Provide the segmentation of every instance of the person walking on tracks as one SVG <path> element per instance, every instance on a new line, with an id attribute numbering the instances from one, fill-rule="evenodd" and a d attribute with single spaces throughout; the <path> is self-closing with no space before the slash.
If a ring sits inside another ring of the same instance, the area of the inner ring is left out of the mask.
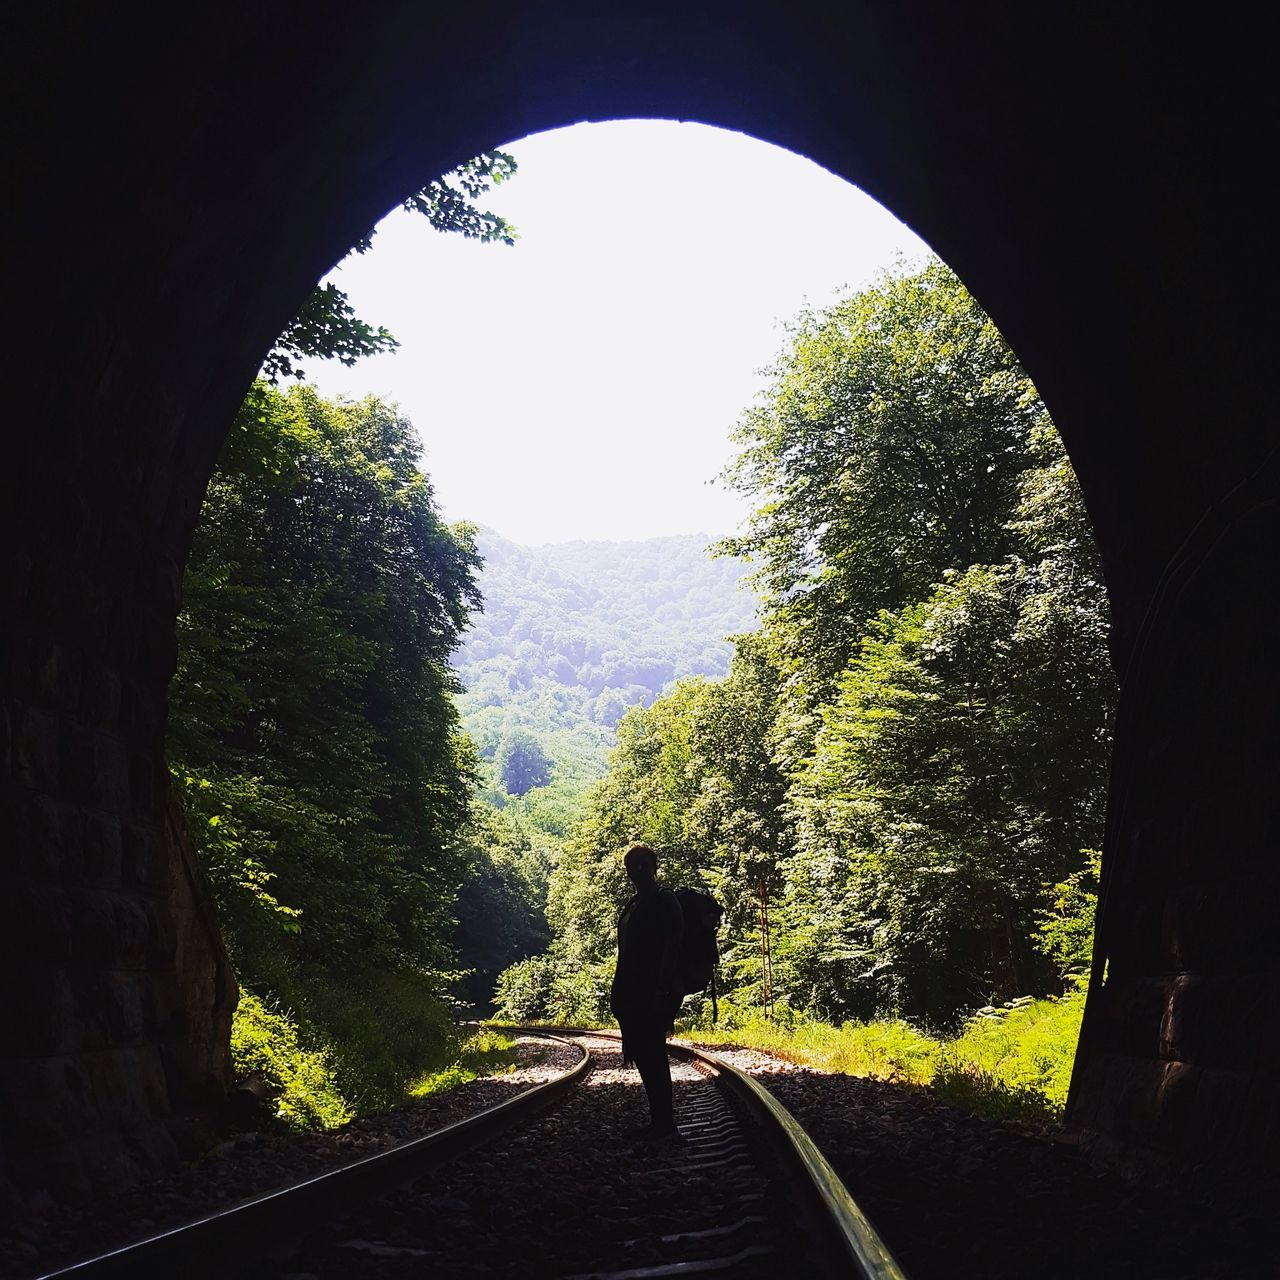
<path id="1" fill-rule="evenodd" d="M 657 854 L 647 845 L 634 843 L 625 852 L 623 865 L 636 892 L 623 908 L 618 921 L 618 956 L 610 1003 L 621 1029 L 623 1060 L 635 1063 L 648 1098 L 652 1123 L 639 1136 L 651 1140 L 678 1139 L 679 1133 L 674 1120 L 671 1079 L 666 1047 L 682 997 L 678 975 L 678 963 L 683 927 L 682 909 L 674 893 L 657 882 Z"/>

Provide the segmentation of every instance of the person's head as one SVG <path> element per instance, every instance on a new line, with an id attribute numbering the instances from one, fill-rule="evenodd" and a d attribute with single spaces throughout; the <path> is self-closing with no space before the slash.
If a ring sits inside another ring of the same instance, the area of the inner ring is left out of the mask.
<path id="1" fill-rule="evenodd" d="M 624 865 L 628 878 L 637 889 L 656 882 L 657 856 L 653 849 L 642 843 L 633 843 L 626 850 L 624 856 Z"/>

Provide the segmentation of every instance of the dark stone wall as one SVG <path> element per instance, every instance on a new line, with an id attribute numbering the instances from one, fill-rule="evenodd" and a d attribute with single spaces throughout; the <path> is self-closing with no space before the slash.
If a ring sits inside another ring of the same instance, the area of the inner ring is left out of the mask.
<path id="1" fill-rule="evenodd" d="M 619 115 L 690 118 L 743 130 L 809 155 L 879 197 L 949 259 L 1002 327 L 1045 395 L 1073 454 L 1102 546 L 1113 602 L 1123 702 L 1106 870 L 1105 983 L 1094 984 L 1072 1113 L 1117 1150 L 1168 1159 L 1251 1150 L 1274 1160 L 1279 1139 L 1258 1120 L 1276 1092 L 1276 943 L 1265 919 L 1274 866 L 1274 481 L 1262 468 L 1275 439 L 1266 415 L 1268 350 L 1245 316 L 1271 269 L 1253 153 L 1267 149 L 1270 74 L 1225 21 L 1185 28 L 1157 9 L 897 3 L 496 3 L 480 14 L 394 1 L 362 11 L 330 0 L 260 6 L 233 0 L 216 8 L 137 6 L 123 13 L 31 5 L 7 30 L 5 342 L 6 445 L 0 472 L 0 906 L 7 1035 L 0 1042 L 0 1139 L 6 1178 L 23 1187 L 101 1180 L 166 1161 L 227 1076 L 225 1033 L 234 991 L 203 894 L 168 810 L 161 745 L 182 565 L 217 445 L 265 349 L 327 266 L 406 192 L 478 151 L 539 129 Z"/>
<path id="2" fill-rule="evenodd" d="M 1274 673 L 1280 612 L 1275 575 L 1280 541 L 1280 459 L 1275 453 L 1197 526 L 1162 575 L 1123 683 L 1107 834 L 1104 889 L 1088 1012 L 1073 1084 L 1072 1119 L 1092 1133 L 1099 1157 L 1146 1172 L 1170 1172 L 1189 1160 L 1275 1161 L 1280 1152 L 1280 953 L 1276 938 L 1280 880 L 1276 786 L 1280 776 L 1280 695 Z"/>

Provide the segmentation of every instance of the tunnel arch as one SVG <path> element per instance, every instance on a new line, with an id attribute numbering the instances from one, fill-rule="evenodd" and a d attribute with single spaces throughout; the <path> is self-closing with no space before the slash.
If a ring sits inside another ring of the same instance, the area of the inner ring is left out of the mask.
<path id="1" fill-rule="evenodd" d="M 1067 440 L 1097 532 L 1111 591 L 1122 693 L 1099 956 L 1071 1109 L 1104 1154 L 1153 1162 L 1280 1153 L 1280 999 L 1270 986 L 1279 950 L 1259 904 L 1275 901 L 1275 661 L 1261 640 L 1277 630 L 1275 445 L 1260 414 L 1259 348 L 1234 323 L 1240 281 L 1220 268 L 1220 245 L 1258 263 L 1267 257 L 1232 143 L 1258 81 L 1240 73 L 1214 97 L 1186 69 L 1227 64 L 1214 33 L 1154 25 L 1141 7 L 1102 19 L 928 3 L 836 5 L 804 0 L 785 15 L 765 3 L 496 5 L 481 17 L 398 2 L 358 19 L 337 2 L 259 9 L 236 0 L 210 19 L 193 12 L 127 20 L 29 15 L 14 44 L 27 55 L 10 84 L 23 125 L 9 161 L 17 190 L 6 385 L 20 394 L 0 494 L 5 620 L 0 726 L 4 933 L 14 1033 L 0 1055 L 5 1175 L 20 1186 L 94 1181 L 172 1160 L 183 1143 L 195 1143 L 224 1076 L 232 983 L 184 836 L 164 797 L 163 724 L 182 565 L 218 444 L 263 353 L 319 276 L 410 189 L 498 141 L 592 118 L 684 118 L 738 130 L 803 154 L 864 189 L 918 231 L 961 275 L 1019 353 Z"/>

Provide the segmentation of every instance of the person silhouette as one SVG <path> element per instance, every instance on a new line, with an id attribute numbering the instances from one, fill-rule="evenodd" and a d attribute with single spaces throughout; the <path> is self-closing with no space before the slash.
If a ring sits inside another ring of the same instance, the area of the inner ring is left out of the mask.
<path id="1" fill-rule="evenodd" d="M 677 977 L 677 964 L 683 928 L 682 910 L 674 893 L 657 882 L 657 854 L 646 844 L 632 843 L 624 853 L 624 866 L 635 891 L 618 918 L 618 957 L 609 1003 L 621 1029 L 623 1061 L 635 1064 L 648 1097 L 651 1121 L 637 1136 L 649 1140 L 672 1140 L 680 1137 L 674 1118 L 671 1079 L 666 1047 L 682 998 Z"/>

